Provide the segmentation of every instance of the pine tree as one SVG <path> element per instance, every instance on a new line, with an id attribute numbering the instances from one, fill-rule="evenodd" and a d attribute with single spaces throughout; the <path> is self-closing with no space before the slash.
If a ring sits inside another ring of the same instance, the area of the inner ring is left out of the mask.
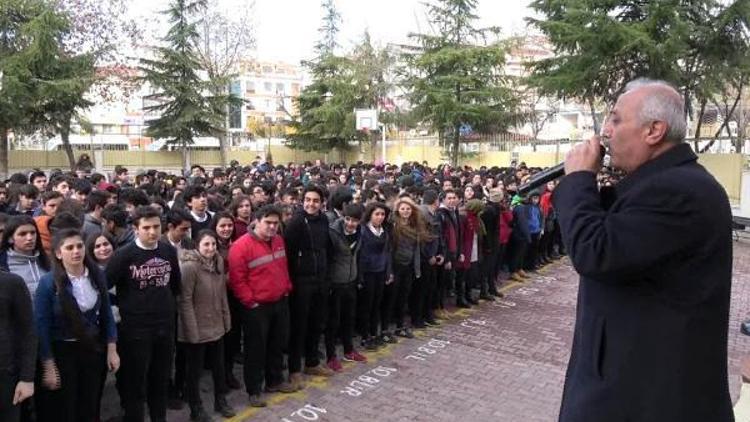
<path id="1" fill-rule="evenodd" d="M 497 39 L 499 28 L 475 28 L 477 0 L 436 0 L 428 5 L 428 18 L 436 34 L 410 34 L 411 39 L 418 44 L 413 50 L 405 54 L 405 65 L 402 69 L 404 83 L 416 117 L 431 126 L 439 135 L 446 148 L 453 165 L 457 165 L 460 151 L 460 129 L 467 125 L 476 131 L 501 131 L 515 123 L 519 119 L 518 102 L 511 87 L 511 80 L 503 74 L 507 47 Z"/>
<path id="2" fill-rule="evenodd" d="M 394 86 L 392 81 L 393 61 L 393 56 L 388 48 L 379 48 L 373 44 L 368 30 L 365 30 L 361 40 L 354 48 L 351 54 L 351 58 L 353 62 L 355 75 L 355 83 L 358 88 L 357 100 L 358 108 L 369 109 L 376 109 L 388 96 Z M 392 112 L 381 109 L 378 115 L 379 123 L 384 125 L 394 122 L 395 118 Z M 370 134 L 370 149 L 372 161 L 377 155 L 376 143 L 381 134 Z M 380 130 L 386 130 L 383 125 Z"/>
<path id="3" fill-rule="evenodd" d="M 30 131 L 38 130 L 49 136 L 60 135 L 63 147 L 72 171 L 76 162 L 69 139 L 73 121 L 79 118 L 79 112 L 93 104 L 84 97 L 95 81 L 93 54 L 73 55 L 65 51 L 62 40 L 69 29 L 69 18 L 42 4 L 40 13 L 28 22 L 24 29 L 24 34 L 29 43 L 11 62 L 11 67 L 16 69 L 25 68 L 25 71 L 20 71 L 15 75 L 24 75 L 31 103 L 21 107 L 25 114 L 23 127 Z"/>
<path id="4" fill-rule="evenodd" d="M 321 57 L 329 54 L 333 54 L 338 47 L 337 37 L 340 29 L 341 20 L 341 16 L 336 7 L 335 0 L 323 0 L 322 7 L 324 13 L 322 23 L 318 30 L 320 37 L 315 47 L 318 57 Z"/>
<path id="5" fill-rule="evenodd" d="M 597 0 L 535 0 L 529 5 L 541 18 L 528 19 L 530 23 L 544 34 L 555 47 L 555 56 L 531 64 L 532 75 L 527 82 L 544 94 L 586 101 L 595 117 L 594 103 L 599 100 L 612 104 L 628 81 L 640 77 L 647 77 L 668 80 L 680 89 L 686 99 L 686 113 L 690 113 L 692 96 L 696 96 L 701 102 L 722 86 L 723 82 L 736 66 L 732 62 L 747 41 L 746 34 L 750 9 L 747 1 L 737 1 L 728 6 L 716 0 L 667 0 L 648 2 Z M 596 132 L 599 123 L 594 119 Z"/>
<path id="6" fill-rule="evenodd" d="M 312 82 L 302 90 L 296 101 L 299 112 L 299 120 L 292 123 L 293 131 L 287 142 L 289 147 L 307 150 L 326 151 L 334 148 L 345 149 L 349 147 L 349 142 L 365 136 L 355 130 L 354 108 L 358 106 L 356 77 L 354 64 L 349 57 L 336 55 L 338 29 L 341 19 L 333 0 L 323 0 L 322 7 L 324 12 L 323 21 L 319 30 L 320 38 L 316 45 L 315 51 L 316 57 L 312 61 L 304 62 L 312 77 Z"/>
<path id="7" fill-rule="evenodd" d="M 172 0 L 166 13 L 172 26 L 163 40 L 166 45 L 154 48 L 155 59 L 141 59 L 142 80 L 149 83 L 154 92 L 144 98 L 157 103 L 143 108 L 147 112 L 155 112 L 159 117 L 148 121 L 147 135 L 156 138 L 167 139 L 167 144 L 179 146 L 182 153 L 184 169 L 188 168 L 187 148 L 194 143 L 194 138 L 198 136 L 221 136 L 224 131 L 224 124 L 228 104 L 236 100 L 233 95 L 211 94 L 222 90 L 211 85 L 217 82 L 201 78 L 202 69 L 196 53 L 195 44 L 198 39 L 197 22 L 193 17 L 206 8 L 206 0 Z"/>
<path id="8" fill-rule="evenodd" d="M 24 0 L 7 0 L 0 3 L 0 59 L 0 70 L 2 74 L 0 78 L 0 178 L 6 178 L 8 173 L 8 151 L 9 135 L 11 131 L 19 133 L 28 115 L 28 107 L 32 105 L 31 75 L 27 66 L 20 60 L 20 56 L 24 49 L 28 47 L 30 41 L 28 37 L 23 35 L 27 33 L 28 23 L 40 14 L 42 4 Z"/>

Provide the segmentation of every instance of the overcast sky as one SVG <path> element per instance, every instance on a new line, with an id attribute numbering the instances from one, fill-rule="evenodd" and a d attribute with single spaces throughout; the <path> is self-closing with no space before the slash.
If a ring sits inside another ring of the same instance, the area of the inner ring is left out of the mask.
<path id="1" fill-rule="evenodd" d="M 257 58 L 261 60 L 281 60 L 292 63 L 311 58 L 314 44 L 318 37 L 317 30 L 321 22 L 322 12 L 319 0 L 255 0 L 255 21 L 257 44 Z M 421 0 L 335 0 L 343 21 L 338 43 L 345 47 L 349 46 L 360 38 L 365 29 L 369 29 L 374 42 L 383 45 L 390 42 L 406 42 L 408 32 L 429 31 L 425 17 L 425 7 Z M 523 31 L 525 27 L 524 17 L 530 14 L 527 8 L 528 0 L 479 0 L 479 24 L 483 26 L 495 25 L 501 27 L 507 35 Z M 133 16 L 146 16 L 166 8 L 169 0 L 134 0 Z M 224 8 L 234 10 L 252 4 L 252 0 L 219 0 Z"/>

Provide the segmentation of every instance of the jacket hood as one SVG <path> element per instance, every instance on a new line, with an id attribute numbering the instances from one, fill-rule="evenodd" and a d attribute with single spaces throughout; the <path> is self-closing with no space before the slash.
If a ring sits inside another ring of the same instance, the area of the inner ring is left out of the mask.
<path id="1" fill-rule="evenodd" d="M 9 263 L 13 262 L 21 264 L 28 263 L 34 263 L 38 262 L 39 258 L 39 252 L 37 251 L 32 255 L 28 255 L 17 253 L 10 249 L 7 252 L 7 259 Z"/>
<path id="2" fill-rule="evenodd" d="M 344 219 L 343 217 L 336 220 L 332 223 L 329 225 L 330 229 L 334 231 L 338 234 L 342 236 L 346 235 L 345 234 L 344 227 Z M 358 225 L 356 230 L 355 233 L 359 233 L 362 227 Z"/>
<path id="3" fill-rule="evenodd" d="M 116 236 L 115 241 L 116 244 L 121 245 L 128 243 L 135 240 L 135 233 L 132 229 L 128 228 L 126 231 L 121 233 L 120 235 Z"/>
<path id="4" fill-rule="evenodd" d="M 99 227 L 101 227 L 102 223 L 89 214 L 85 214 L 84 218 L 84 222 L 87 223 L 95 225 Z"/>
<path id="5" fill-rule="evenodd" d="M 185 263 L 194 262 L 208 272 L 219 273 L 223 273 L 223 259 L 219 259 L 218 249 L 213 258 L 207 259 L 200 254 L 197 250 L 183 250 L 180 254 L 180 262 Z"/>

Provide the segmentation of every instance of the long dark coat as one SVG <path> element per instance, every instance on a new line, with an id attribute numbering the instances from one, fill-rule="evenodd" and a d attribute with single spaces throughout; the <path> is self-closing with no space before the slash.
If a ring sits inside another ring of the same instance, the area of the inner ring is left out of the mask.
<path id="1" fill-rule="evenodd" d="M 581 276 L 574 338 L 560 413 L 560 422 L 678 422 L 733 422 L 727 375 L 727 337 L 732 265 L 731 211 L 726 192 L 698 162 L 687 144 L 681 144 L 643 165 L 616 186 L 615 198 L 608 209 L 602 207 L 594 173 L 577 171 L 565 177 L 555 191 L 553 199 L 559 218 L 563 239 L 574 267 Z"/>

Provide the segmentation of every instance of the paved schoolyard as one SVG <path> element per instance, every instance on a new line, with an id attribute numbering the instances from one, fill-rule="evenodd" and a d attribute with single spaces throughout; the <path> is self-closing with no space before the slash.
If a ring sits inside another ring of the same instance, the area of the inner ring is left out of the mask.
<path id="1" fill-rule="evenodd" d="M 234 420 L 298 422 L 307 421 L 534 421 L 556 421 L 566 365 L 568 361 L 574 321 L 577 289 L 577 276 L 567 260 L 562 260 L 543 269 L 528 282 L 505 286 L 506 298 L 495 303 L 485 303 L 469 311 L 454 311 L 453 318 L 440 327 L 419 332 L 417 339 L 405 340 L 382 351 L 367 354 L 371 361 L 366 364 L 346 364 L 343 372 L 329 379 L 310 379 L 306 390 L 293 394 L 268 396 L 269 407 L 260 410 L 247 408 L 245 394 L 237 390 L 230 395 L 230 402 L 239 413 Z M 741 382 L 739 371 L 741 358 L 750 355 L 750 338 L 739 334 L 738 325 L 750 312 L 750 241 L 735 242 L 734 271 L 729 343 L 730 385 L 734 401 L 738 398 Z M 105 415 L 116 413 L 116 395 L 109 388 Z M 189 421 L 187 410 L 169 413 L 169 421 Z M 210 381 L 206 379 L 205 407 L 211 411 Z"/>

